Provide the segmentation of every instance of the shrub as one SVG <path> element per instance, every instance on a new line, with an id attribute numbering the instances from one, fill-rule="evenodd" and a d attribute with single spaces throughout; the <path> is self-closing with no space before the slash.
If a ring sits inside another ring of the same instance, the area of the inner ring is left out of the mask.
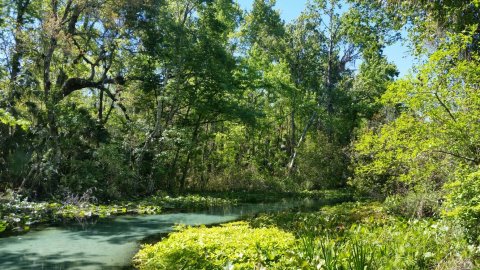
<path id="1" fill-rule="evenodd" d="M 418 220 L 406 222 L 397 221 L 389 225 L 380 227 L 374 226 L 354 226 L 348 231 L 346 239 L 368 239 L 369 244 L 375 248 L 375 262 L 378 268 L 385 269 L 434 269 L 440 263 L 446 261 L 454 261 L 471 256 L 468 250 L 468 246 L 463 239 L 463 235 L 459 229 L 451 224 L 445 222 L 419 221 Z"/>
<path id="2" fill-rule="evenodd" d="M 410 192 L 404 195 L 395 195 L 387 197 L 384 204 L 387 211 L 390 213 L 401 216 L 407 218 L 415 218 L 434 217 L 438 217 L 440 213 L 440 207 L 441 195 L 437 192 Z"/>
<path id="3" fill-rule="evenodd" d="M 455 223 L 443 220 L 430 220 L 426 219 L 406 221 L 386 214 L 381 205 L 373 203 L 345 203 L 335 206 L 325 207 L 318 212 L 312 213 L 298 213 L 286 212 L 278 214 L 265 214 L 253 219 L 252 224 L 259 226 L 278 226 L 283 228 L 287 231 L 295 232 L 298 239 L 290 257 L 282 261 L 280 269 L 451 269 L 474 269 L 476 252 L 474 247 L 467 244 L 462 231 Z"/>
<path id="4" fill-rule="evenodd" d="M 446 189 L 450 191 L 447 196 L 446 209 L 446 215 L 460 220 L 461 224 L 466 228 L 467 235 L 469 240 L 476 243 L 480 243 L 480 170 L 479 170 L 470 174 L 460 173 L 455 181 L 446 185 Z"/>
<path id="5" fill-rule="evenodd" d="M 315 189 L 329 189 L 343 187 L 347 184 L 345 180 L 348 177 L 349 171 L 347 166 L 349 161 L 344 149 L 340 146 L 330 142 L 326 137 L 319 134 L 319 138 L 309 136 L 302 147 L 298 150 L 299 152 L 298 158 L 296 162 L 295 169 L 293 174 L 295 182 L 301 183 L 301 187 L 308 190 Z"/>
<path id="6" fill-rule="evenodd" d="M 197 228 L 182 228 L 177 232 L 173 233 L 166 239 L 154 245 L 145 245 L 141 251 L 134 257 L 134 265 L 140 269 L 233 269 L 253 269 L 257 267 L 268 267 L 273 266 L 280 261 L 294 245 L 295 239 L 293 235 L 276 228 L 252 228 L 245 222 L 236 222 L 212 228 L 201 227 Z"/>

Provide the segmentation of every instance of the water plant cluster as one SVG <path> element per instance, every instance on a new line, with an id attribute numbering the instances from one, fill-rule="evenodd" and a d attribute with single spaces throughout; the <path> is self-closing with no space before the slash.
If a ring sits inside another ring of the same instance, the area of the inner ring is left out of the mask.
<path id="1" fill-rule="evenodd" d="M 331 204 L 336 203 L 354 200 L 354 190 L 347 188 L 335 189 L 311 190 L 285 191 L 271 190 L 258 190 L 256 191 L 246 190 L 219 192 L 199 192 L 198 194 L 202 197 L 223 199 L 229 201 L 235 201 L 241 203 L 274 203 L 286 199 L 311 199 Z"/>
<path id="2" fill-rule="evenodd" d="M 158 214 L 162 212 L 169 211 L 199 210 L 208 208 L 235 205 L 239 203 L 268 202 L 278 201 L 282 198 L 311 198 L 328 202 L 346 201 L 351 199 L 351 193 L 346 190 L 330 190 L 311 192 L 289 193 L 270 193 L 262 196 L 258 193 L 240 192 L 232 192 L 178 195 L 173 196 L 163 193 L 139 199 L 132 199 L 128 201 L 119 201 L 107 203 L 100 203 L 89 191 L 80 195 L 68 193 L 61 201 L 38 202 L 30 200 L 26 197 L 10 190 L 0 196 L 0 232 L 11 233 L 26 232 L 33 226 L 41 224 L 47 224 L 97 218 L 104 218 L 112 216 L 128 214 Z"/>
<path id="3" fill-rule="evenodd" d="M 48 224 L 98 218 L 106 218 L 112 216 L 128 214 L 158 214 L 163 211 L 191 209 L 199 209 L 218 206 L 235 205 L 237 200 L 196 195 L 191 195 L 172 197 L 165 195 L 153 196 L 145 198 L 141 200 L 128 202 L 119 202 L 107 204 L 98 204 L 93 197 L 86 199 L 85 193 L 83 197 L 71 195 L 69 200 L 57 202 L 34 202 L 14 192 L 10 191 L 0 197 L 0 233 L 15 233 L 28 231 L 32 226 L 42 224 Z"/>
<path id="4" fill-rule="evenodd" d="M 152 196 L 141 200 L 138 204 L 141 206 L 156 205 L 160 206 L 164 209 L 178 210 L 191 209 L 189 210 L 198 209 L 203 209 L 211 207 L 224 206 L 233 205 L 238 203 L 238 199 L 231 198 L 225 197 L 224 198 L 211 196 L 206 196 L 195 194 L 172 196 L 167 195 L 162 195 Z"/>
<path id="5" fill-rule="evenodd" d="M 201 227 L 177 227 L 178 232 L 173 233 L 166 239 L 154 245 L 147 245 L 135 256 L 134 261 L 135 266 L 141 269 L 234 269 L 251 269 L 256 266 L 267 266 L 274 265 L 295 243 L 294 235 L 276 228 L 252 228 L 245 222 L 235 222 L 211 228 Z"/>
<path id="6" fill-rule="evenodd" d="M 141 269 L 323 269 L 331 270 L 350 269 L 360 270 L 373 269 L 476 269 L 479 265 L 480 246 L 466 242 L 461 226 L 452 221 L 428 219 L 406 219 L 388 213 L 380 203 L 347 203 L 324 207 L 318 211 L 308 213 L 289 211 L 272 214 L 263 214 L 249 219 L 245 222 L 229 224 L 211 228 L 188 228 L 182 227 L 165 239 L 155 245 L 147 245 L 135 256 L 134 265 Z"/>

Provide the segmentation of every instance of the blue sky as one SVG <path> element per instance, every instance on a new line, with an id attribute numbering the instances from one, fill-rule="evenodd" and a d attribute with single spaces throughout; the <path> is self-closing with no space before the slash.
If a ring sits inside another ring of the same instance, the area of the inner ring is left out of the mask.
<path id="1" fill-rule="evenodd" d="M 388 59 L 396 64 L 398 69 L 400 72 L 400 77 L 408 73 L 409 69 L 412 67 L 415 60 L 410 55 L 407 47 L 400 42 L 398 42 L 392 46 L 387 47 L 384 52 Z M 282 17 L 287 23 L 295 19 L 301 12 L 304 8 L 307 0 L 277 0 L 276 9 L 279 10 Z M 242 8 L 248 10 L 250 9 L 254 0 L 237 0 Z"/>

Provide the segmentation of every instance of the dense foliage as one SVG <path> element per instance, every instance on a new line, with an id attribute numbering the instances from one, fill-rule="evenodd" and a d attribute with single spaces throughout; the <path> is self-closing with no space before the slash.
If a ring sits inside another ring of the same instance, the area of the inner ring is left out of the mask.
<path id="1" fill-rule="evenodd" d="M 367 197 L 382 201 L 385 211 L 402 219 L 381 214 L 382 224 L 373 222 L 341 229 L 341 235 L 315 235 L 305 240 L 300 234 L 295 241 L 297 253 L 287 262 L 274 260 L 272 265 L 304 265 L 329 269 L 402 268 L 471 268 L 474 259 L 467 259 L 480 241 L 480 0 L 382 0 L 310 0 L 296 20 L 283 22 L 273 0 L 254 0 L 251 9 L 243 11 L 235 0 L 0 0 L 0 200 L 0 230 L 27 229 L 29 224 L 64 216 L 72 217 L 124 212 L 125 206 L 101 207 L 88 200 L 84 205 L 81 198 L 95 199 L 99 203 L 147 200 L 145 212 L 155 212 L 158 207 L 183 207 L 221 203 L 226 201 L 195 196 L 173 199 L 166 194 L 225 192 L 257 192 L 303 192 L 306 197 L 318 190 L 351 188 L 359 198 Z M 400 40 L 410 46 L 412 55 L 418 60 L 410 73 L 399 79 L 397 69 L 385 56 L 384 48 Z M 325 233 L 332 223 L 317 217 L 304 217 L 315 224 L 310 231 Z M 280 227 L 293 233 L 302 228 L 290 229 L 289 216 Z M 242 223 L 230 230 L 255 230 Z M 217 263 L 224 266 L 224 256 L 205 263 Z M 372 239 L 366 244 L 355 235 Z M 404 259 L 395 258 L 395 249 Z M 455 253 L 449 246 L 459 247 Z"/>
<path id="2" fill-rule="evenodd" d="M 313 1 L 296 21 L 287 24 L 282 21 L 273 1 L 255 1 L 251 10 L 244 13 L 233 0 L 181 0 L 110 1 L 98 0 L 73 1 L 14 0 L 1 5 L 0 38 L 4 49 L 0 54 L 0 165 L 1 189 L 18 189 L 35 198 L 57 196 L 69 192 L 80 194 L 92 188 L 99 199 L 114 199 L 141 194 L 153 194 L 160 190 L 172 192 L 190 190 L 284 190 L 344 187 L 350 172 L 349 146 L 355 130 L 361 122 L 371 118 L 379 108 L 376 101 L 396 75 L 395 67 L 382 55 L 382 48 L 397 38 L 383 16 L 368 18 L 364 7 L 352 5 L 348 12 L 342 12 L 341 1 Z M 360 35 L 352 26 L 365 27 L 365 35 Z M 354 72 L 355 60 L 363 60 L 358 72 Z"/>
<path id="3" fill-rule="evenodd" d="M 254 229 L 249 227 L 247 223 L 241 222 L 236 222 L 212 228 L 187 228 L 171 234 L 167 239 L 154 245 L 146 245 L 135 257 L 136 266 L 140 269 L 223 269 L 227 268 L 244 269 L 250 269 L 262 267 L 273 267 L 275 263 L 285 256 L 294 244 L 294 237 L 291 233 L 287 233 L 275 228 L 262 228 Z"/>
<path id="4" fill-rule="evenodd" d="M 348 203 L 330 207 L 324 207 L 319 212 L 301 213 L 288 211 L 276 214 L 266 214 L 253 218 L 247 223 L 234 223 L 212 228 L 182 228 L 157 244 L 144 246 L 134 259 L 136 266 L 142 269 L 363 269 L 474 269 L 476 255 L 480 251 L 477 247 L 468 245 L 463 236 L 461 229 L 453 223 L 442 221 L 424 220 L 406 221 L 389 214 L 378 204 L 360 204 Z"/>
<path id="5" fill-rule="evenodd" d="M 463 224 L 471 241 L 478 243 L 480 239 L 478 212 L 479 202 L 476 193 L 479 184 L 478 171 L 480 163 L 479 138 L 479 123 L 480 103 L 479 86 L 480 70 L 478 17 L 480 13 L 478 1 L 450 1 L 444 5 L 437 1 L 420 4 L 408 1 L 400 8 L 394 2 L 389 9 L 396 8 L 403 11 L 405 19 L 418 26 L 410 31 L 417 52 L 424 60 L 416 72 L 391 84 L 380 100 L 383 109 L 379 115 L 379 120 L 371 121 L 363 126 L 354 145 L 353 165 L 354 173 L 350 183 L 361 192 L 381 198 L 387 198 L 387 202 L 399 211 L 410 212 L 410 217 L 439 216 L 441 206 L 443 216 L 458 218 Z"/>

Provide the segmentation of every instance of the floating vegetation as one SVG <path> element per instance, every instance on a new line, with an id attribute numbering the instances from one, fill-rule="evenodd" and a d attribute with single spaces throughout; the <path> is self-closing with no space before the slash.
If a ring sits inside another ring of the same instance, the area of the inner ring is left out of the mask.
<path id="1" fill-rule="evenodd" d="M 182 209 L 202 209 L 210 207 L 230 205 L 235 204 L 235 200 L 224 199 L 194 195 L 174 197 L 166 196 L 154 196 L 146 198 L 136 202 L 117 203 L 108 205 L 96 204 L 84 201 L 66 202 L 33 202 L 13 192 L 12 191 L 0 198 L 1 202 L 0 207 L 0 233 L 15 233 L 28 231 L 33 226 L 39 224 L 65 222 L 97 218 L 106 218 L 112 216 L 128 214 L 158 214 L 165 210 Z"/>

